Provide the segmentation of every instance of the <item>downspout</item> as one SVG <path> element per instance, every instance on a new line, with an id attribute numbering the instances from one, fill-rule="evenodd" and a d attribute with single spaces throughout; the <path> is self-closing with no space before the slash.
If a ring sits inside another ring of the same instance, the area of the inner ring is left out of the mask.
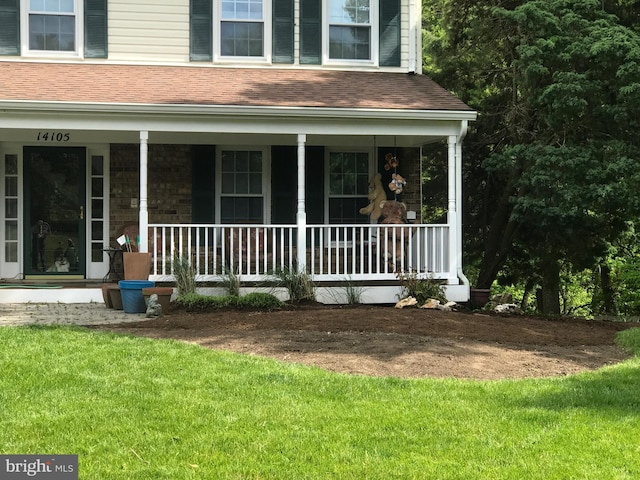
<path id="1" fill-rule="evenodd" d="M 139 213 L 139 233 L 138 250 L 144 253 L 148 253 L 148 223 L 149 225 L 148 213 L 148 131 L 140 131 L 140 190 Z"/>
<path id="2" fill-rule="evenodd" d="M 464 286 L 470 286 L 470 282 L 464 273 L 462 267 L 462 212 L 462 143 L 468 131 L 468 121 L 465 120 L 461 122 L 461 129 L 456 144 L 456 201 L 458 208 L 458 216 L 457 221 L 458 235 L 456 248 L 458 257 L 457 266 L 457 274 Z"/>
<path id="3" fill-rule="evenodd" d="M 306 168 L 305 163 L 305 154 L 306 134 L 299 134 L 297 137 L 297 176 L 298 180 L 297 195 L 297 213 L 296 217 L 297 235 L 297 252 L 296 256 L 298 268 L 297 269 L 298 273 L 305 273 L 306 269 L 306 223 L 307 219 L 306 212 L 306 199 L 305 172 Z"/>
<path id="4" fill-rule="evenodd" d="M 447 223 L 449 227 L 449 240 L 450 244 L 448 254 L 448 285 L 458 284 L 459 280 L 457 273 L 459 265 L 458 262 L 458 238 L 460 237 L 458 227 L 457 200 L 457 171 L 456 150 L 457 137 L 454 135 L 450 135 L 447 140 L 447 160 L 448 158 L 447 171 L 448 184 L 447 191 Z"/>

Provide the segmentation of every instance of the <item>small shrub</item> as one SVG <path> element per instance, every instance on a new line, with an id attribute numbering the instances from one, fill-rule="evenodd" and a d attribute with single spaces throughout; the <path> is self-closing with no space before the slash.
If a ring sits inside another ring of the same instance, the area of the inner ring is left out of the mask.
<path id="1" fill-rule="evenodd" d="M 264 310 L 271 311 L 280 308 L 285 304 L 273 295 L 268 293 L 258 292 L 253 292 L 239 298 L 239 306 L 260 310 Z"/>
<path id="2" fill-rule="evenodd" d="M 275 275 L 279 280 L 279 286 L 286 288 L 289 294 L 290 301 L 293 303 L 299 303 L 303 301 L 315 301 L 315 285 L 308 274 L 304 272 L 300 272 L 294 269 L 284 269 L 276 271 Z"/>
<path id="3" fill-rule="evenodd" d="M 443 303 L 447 303 L 442 284 L 438 281 L 430 277 L 424 278 L 419 278 L 416 272 L 405 273 L 399 272 L 397 275 L 402 287 L 401 298 L 405 298 L 410 296 L 416 298 L 419 304 L 423 304 L 430 299 L 436 299 Z"/>
<path id="4" fill-rule="evenodd" d="M 283 303 L 273 295 L 266 293 L 254 292 L 242 297 L 234 295 L 212 296 L 192 293 L 178 297 L 176 301 L 177 305 L 191 312 L 205 312 L 226 309 L 246 309 L 265 310 L 270 311 L 282 307 Z"/>

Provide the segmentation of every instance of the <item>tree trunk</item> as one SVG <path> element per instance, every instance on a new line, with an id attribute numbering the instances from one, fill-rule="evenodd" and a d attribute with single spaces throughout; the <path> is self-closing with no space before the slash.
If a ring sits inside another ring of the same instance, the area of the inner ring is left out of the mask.
<path id="1" fill-rule="evenodd" d="M 616 309 L 614 297 L 615 293 L 612 285 L 611 276 L 611 270 L 609 266 L 603 263 L 599 264 L 600 281 L 603 298 L 603 305 L 604 313 L 612 315 L 616 315 Z"/>
<path id="2" fill-rule="evenodd" d="M 560 262 L 555 258 L 544 259 L 542 266 L 542 313 L 546 315 L 560 315 Z"/>
<path id="3" fill-rule="evenodd" d="M 484 254 L 481 263 L 476 287 L 483 289 L 490 288 L 508 256 L 511 250 L 512 242 L 520 225 L 511 218 L 513 208 L 511 199 L 514 194 L 514 183 L 521 173 L 519 168 L 513 170 L 504 188 L 500 199 L 492 216 L 486 239 L 484 245 Z"/>
<path id="4" fill-rule="evenodd" d="M 520 307 L 522 311 L 526 311 L 528 308 L 530 294 L 533 292 L 536 285 L 536 282 L 530 279 L 526 282 L 526 283 Z"/>

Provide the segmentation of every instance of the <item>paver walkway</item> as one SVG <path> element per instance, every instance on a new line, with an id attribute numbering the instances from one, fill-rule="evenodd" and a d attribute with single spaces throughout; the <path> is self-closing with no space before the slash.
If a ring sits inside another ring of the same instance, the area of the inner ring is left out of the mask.
<path id="1" fill-rule="evenodd" d="M 103 303 L 22 303 L 18 304 L 0 304 L 0 326 L 30 325 L 45 324 L 78 325 L 90 325 L 139 321 L 146 318 L 145 313 L 126 313 L 121 310 L 108 309 Z"/>

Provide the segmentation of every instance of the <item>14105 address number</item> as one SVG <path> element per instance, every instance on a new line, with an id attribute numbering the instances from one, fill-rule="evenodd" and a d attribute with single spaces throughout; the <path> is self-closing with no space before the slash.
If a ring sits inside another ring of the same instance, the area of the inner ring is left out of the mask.
<path id="1" fill-rule="evenodd" d="M 38 132 L 37 137 L 37 141 L 63 142 L 68 142 L 70 139 L 70 133 L 66 132 L 50 132 L 44 131 L 46 132 Z"/>

